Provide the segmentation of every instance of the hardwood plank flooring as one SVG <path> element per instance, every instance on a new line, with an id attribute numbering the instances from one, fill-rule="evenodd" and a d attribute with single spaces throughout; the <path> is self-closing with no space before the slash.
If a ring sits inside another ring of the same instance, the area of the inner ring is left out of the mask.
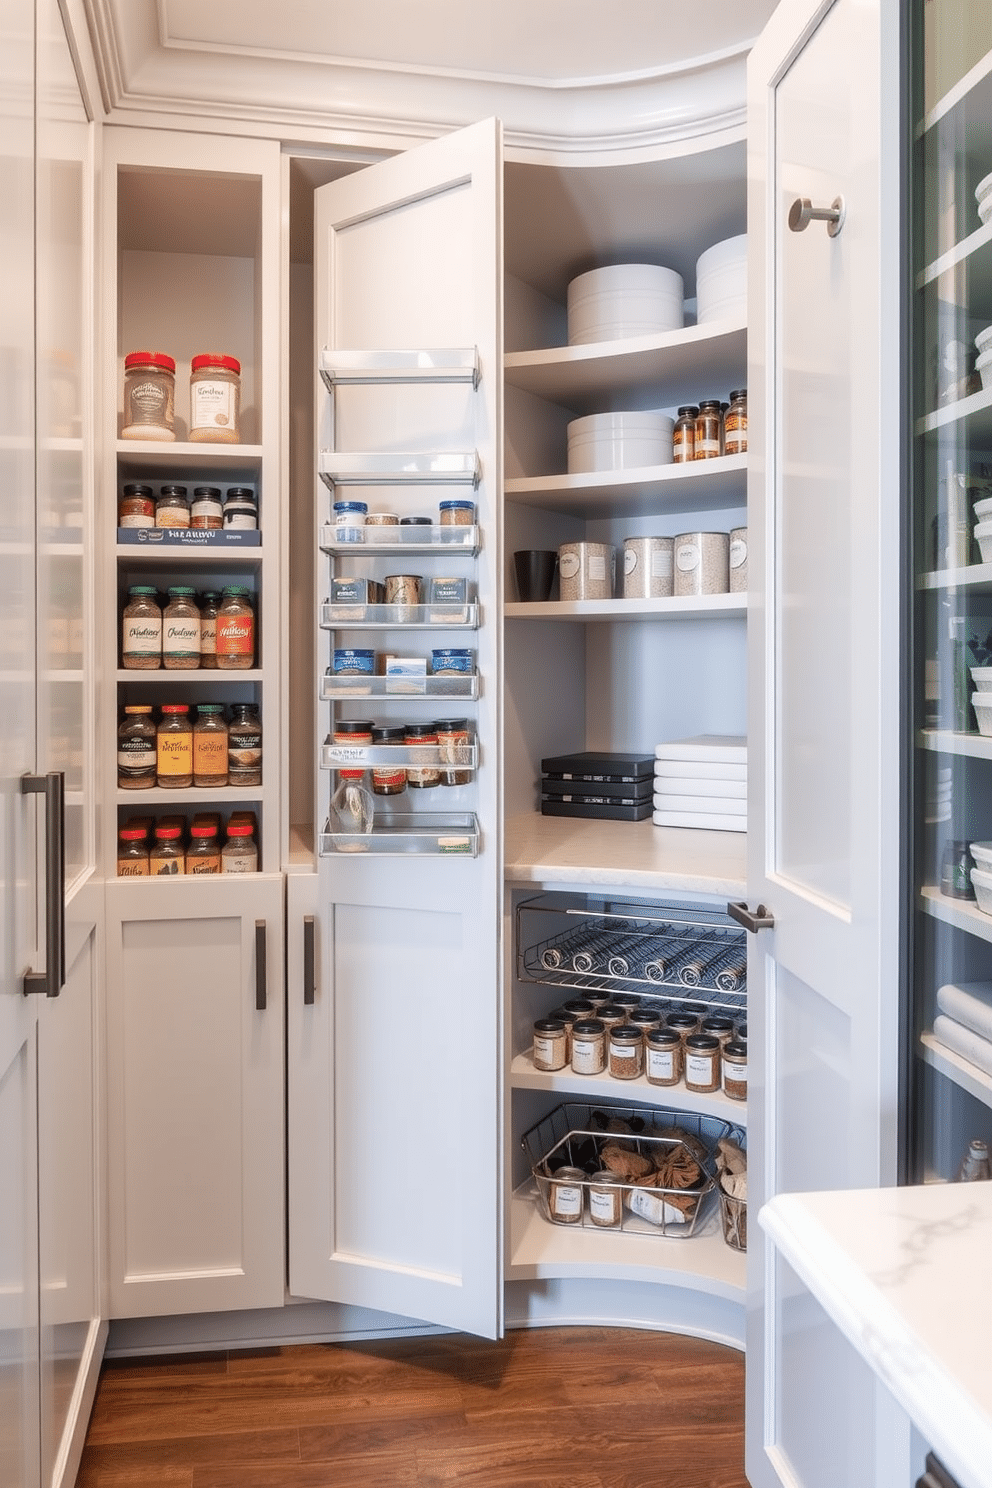
<path id="1" fill-rule="evenodd" d="M 463 1335 L 262 1349 L 144 1361 L 107 1361 L 102 1371 L 76 1488 L 350 1488 L 440 1488 L 455 1483 L 467 1488 L 748 1488 L 743 1469 L 744 1360 L 741 1353 L 700 1340 L 631 1329 L 572 1328 L 516 1330 L 496 1344 Z"/>

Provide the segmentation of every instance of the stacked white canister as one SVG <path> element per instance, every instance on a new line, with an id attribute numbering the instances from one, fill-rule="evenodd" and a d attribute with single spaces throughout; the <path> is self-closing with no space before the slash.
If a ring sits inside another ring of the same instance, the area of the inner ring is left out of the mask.
<path id="1" fill-rule="evenodd" d="M 729 532 L 693 532 L 673 536 L 633 536 L 624 540 L 621 575 L 616 574 L 616 552 L 610 543 L 570 541 L 559 548 L 560 597 L 564 601 L 613 599 L 618 590 L 624 599 L 648 599 L 748 592 L 747 527 L 738 528 Z"/>
<path id="2" fill-rule="evenodd" d="M 744 832 L 747 825 L 747 756 L 746 739 L 739 736 L 708 735 L 662 743 L 655 747 L 654 825 Z"/>

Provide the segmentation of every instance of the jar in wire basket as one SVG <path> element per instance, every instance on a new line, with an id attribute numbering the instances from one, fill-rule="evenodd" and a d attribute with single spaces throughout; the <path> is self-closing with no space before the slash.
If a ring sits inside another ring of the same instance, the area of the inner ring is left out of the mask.
<path id="1" fill-rule="evenodd" d="M 556 1222 L 567 1224 L 578 1224 L 582 1221 L 586 1175 L 582 1169 L 571 1167 L 561 1167 L 556 1170 L 548 1189 L 548 1205 L 552 1219 Z"/>
<path id="2" fill-rule="evenodd" d="M 619 1228 L 622 1219 L 623 1187 L 619 1177 L 607 1168 L 593 1174 L 589 1180 L 589 1217 L 593 1225 L 602 1228 Z"/>

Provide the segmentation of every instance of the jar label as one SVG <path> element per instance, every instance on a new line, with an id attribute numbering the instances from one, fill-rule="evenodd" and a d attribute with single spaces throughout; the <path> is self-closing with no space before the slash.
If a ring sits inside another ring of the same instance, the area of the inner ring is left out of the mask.
<path id="1" fill-rule="evenodd" d="M 604 1050 L 602 1044 L 598 1041 L 589 1041 L 575 1038 L 573 1034 L 572 1047 L 572 1069 L 578 1073 L 597 1073 L 604 1068 Z"/>
<path id="2" fill-rule="evenodd" d="M 605 555 L 598 553 L 592 553 L 588 555 L 587 564 L 588 575 L 591 581 L 605 581 L 607 574 L 607 568 Z"/>
<path id="3" fill-rule="evenodd" d="M 148 876 L 151 872 L 148 856 L 138 859 L 118 860 L 118 876 L 124 877 L 131 876 Z"/>
<path id="4" fill-rule="evenodd" d="M 689 1052 L 686 1057 L 685 1076 L 687 1084 L 700 1085 L 708 1085 L 713 1083 L 715 1071 L 713 1057 L 709 1055 L 695 1055 Z"/>
<path id="5" fill-rule="evenodd" d="M 160 620 L 144 618 L 125 618 L 123 624 L 123 651 L 125 656 L 157 656 L 161 654 L 162 646 L 162 624 Z"/>
<path id="6" fill-rule="evenodd" d="M 563 1035 L 552 1037 L 535 1035 L 533 1041 L 533 1060 L 535 1064 L 545 1067 L 558 1067 L 558 1061 L 564 1062 L 564 1056 L 565 1040 Z"/>
<path id="7" fill-rule="evenodd" d="M 610 1055 L 611 1060 L 635 1060 L 639 1053 L 639 1047 L 631 1044 L 611 1044 Z"/>
<path id="8" fill-rule="evenodd" d="M 637 551 L 633 546 L 627 545 L 624 551 L 624 571 L 625 575 L 629 575 L 634 572 L 638 564 L 638 556 Z"/>
<path id="9" fill-rule="evenodd" d="M 152 876 L 173 876 L 185 874 L 184 857 L 181 855 L 177 857 L 165 857 L 161 858 L 152 856 L 150 866 L 150 872 Z"/>
<path id="10" fill-rule="evenodd" d="M 257 520 L 254 508 L 233 508 L 230 504 L 224 507 L 223 524 L 225 530 L 255 530 L 257 526 Z"/>
<path id="11" fill-rule="evenodd" d="M 649 1048 L 647 1052 L 647 1073 L 649 1078 L 669 1081 L 675 1079 L 675 1056 L 673 1050 L 657 1050 Z"/>
<path id="12" fill-rule="evenodd" d="M 237 733 L 233 729 L 229 732 L 228 743 L 228 756 L 231 761 L 244 766 L 260 764 L 262 756 L 261 741 L 257 733 Z"/>
<path id="13" fill-rule="evenodd" d="M 590 1192 L 590 1216 L 595 1222 L 607 1224 L 616 1223 L 618 1218 L 617 1209 L 617 1195 L 613 1193 L 598 1191 L 593 1188 Z"/>
<path id="14" fill-rule="evenodd" d="M 132 513 L 126 513 L 122 511 L 119 518 L 119 527 L 124 528 L 153 528 L 155 524 L 154 513 L 145 511 Z"/>
<path id="15" fill-rule="evenodd" d="M 157 757 L 155 746 L 143 740 L 123 741 L 118 750 L 117 760 L 119 769 L 133 775 L 148 772 L 154 775 L 156 767 Z"/>
<path id="16" fill-rule="evenodd" d="M 218 614 L 216 630 L 216 652 L 218 656 L 252 656 L 254 652 L 254 620 L 252 615 L 237 616 Z"/>
<path id="17" fill-rule="evenodd" d="M 219 849 L 214 852 L 194 855 L 187 858 L 187 873 L 192 875 L 209 874 L 216 874 L 221 872 L 221 855 Z"/>
<path id="18" fill-rule="evenodd" d="M 651 574 L 653 578 L 667 578 L 671 576 L 673 569 L 672 549 L 667 547 L 653 549 L 651 555 Z"/>
<path id="19" fill-rule="evenodd" d="M 164 621 L 163 654 L 168 657 L 187 659 L 200 654 L 200 624 L 198 619 L 170 619 Z"/>
<path id="20" fill-rule="evenodd" d="M 561 552 L 559 562 L 559 570 L 560 578 L 569 579 L 573 578 L 579 573 L 580 565 L 579 556 L 573 552 Z"/>
<path id="21" fill-rule="evenodd" d="M 130 384 L 127 390 L 130 417 L 125 418 L 127 423 L 163 423 L 171 425 L 173 417 L 173 405 L 172 378 L 163 376 L 161 382 L 151 379 Z"/>
<path id="22" fill-rule="evenodd" d="M 216 617 L 209 617 L 201 620 L 200 637 L 200 654 L 216 654 L 216 634 L 217 626 Z"/>
<path id="23" fill-rule="evenodd" d="M 746 1064 L 731 1063 L 725 1060 L 723 1066 L 723 1076 L 725 1080 L 742 1083 L 746 1083 L 748 1067 Z"/>
<path id="24" fill-rule="evenodd" d="M 220 427 L 227 428 L 236 425 L 237 385 L 233 382 L 202 379 L 191 383 L 190 393 L 191 405 L 191 429 Z"/>
<path id="25" fill-rule="evenodd" d="M 192 733 L 178 733 L 160 734 L 157 740 L 157 771 L 160 776 L 186 776 L 192 772 Z"/>
<path id="26" fill-rule="evenodd" d="M 698 567 L 700 562 L 700 547 L 694 543 L 686 543 L 679 546 L 676 553 L 676 564 L 679 570 L 683 572 L 691 571 Z"/>
<path id="27" fill-rule="evenodd" d="M 222 872 L 227 874 L 234 873 L 254 873 L 257 868 L 257 854 L 253 852 L 246 852 L 239 850 L 237 857 L 225 851 L 222 863 Z"/>
<path id="28" fill-rule="evenodd" d="M 553 1210 L 557 1216 L 576 1216 L 582 1213 L 582 1192 L 581 1188 L 559 1184 L 554 1187 L 553 1200 Z"/>
<path id="29" fill-rule="evenodd" d="M 193 763 L 194 773 L 201 775 L 215 775 L 223 778 L 227 772 L 227 738 L 224 732 L 212 730 L 194 733 L 193 744 Z"/>
<path id="30" fill-rule="evenodd" d="M 747 561 L 748 553 L 748 549 L 746 540 L 740 539 L 734 539 L 730 545 L 729 555 L 730 568 L 739 568 Z"/>

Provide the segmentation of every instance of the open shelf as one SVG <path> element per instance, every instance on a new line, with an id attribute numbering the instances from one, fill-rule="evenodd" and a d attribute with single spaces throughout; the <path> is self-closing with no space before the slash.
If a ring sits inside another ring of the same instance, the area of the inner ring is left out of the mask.
<path id="1" fill-rule="evenodd" d="M 529 1051 L 513 1058 L 510 1068 L 510 1083 L 514 1088 L 549 1091 L 582 1100 L 631 1099 L 640 1104 L 655 1104 L 667 1110 L 674 1108 L 714 1117 L 739 1125 L 746 1125 L 747 1102 L 731 1100 L 721 1092 L 702 1094 L 687 1090 L 683 1084 L 665 1087 L 651 1085 L 643 1075 L 633 1080 L 619 1081 L 606 1074 L 579 1077 L 568 1067 L 556 1072 L 536 1070 Z"/>
<path id="2" fill-rule="evenodd" d="M 918 744 L 924 749 L 934 752 L 981 759 L 992 759 L 992 736 L 969 733 L 959 733 L 946 730 L 921 730 L 918 735 Z"/>
<path id="3" fill-rule="evenodd" d="M 545 817 L 535 812 L 511 817 L 505 825 L 505 877 L 508 882 L 543 884 L 547 886 L 585 886 L 620 887 L 651 892 L 658 890 L 740 899 L 746 896 L 747 834 L 680 828 L 658 828 L 651 821 L 627 822 Z"/>
<path id="4" fill-rule="evenodd" d="M 699 596 L 650 599 L 624 599 L 507 603 L 503 610 L 507 619 L 556 620 L 583 622 L 594 620 L 638 620 L 646 618 L 674 620 L 722 618 L 745 618 L 747 613 L 747 596 L 740 594 L 716 594 Z"/>
<path id="5" fill-rule="evenodd" d="M 921 1056 L 924 1062 L 988 1107 L 992 1107 L 992 1076 L 971 1063 L 962 1056 L 941 1043 L 932 1033 L 924 1031 L 920 1036 Z"/>
<path id="6" fill-rule="evenodd" d="M 985 914 L 974 901 L 950 899 L 934 886 L 924 886 L 920 893 L 920 903 L 923 911 L 936 919 L 988 942 L 992 943 L 992 915 Z"/>
<path id="7" fill-rule="evenodd" d="M 326 673 L 321 679 L 319 696 L 321 701 L 345 701 L 360 697 L 379 700 L 474 701 L 479 697 L 479 677 L 477 673 L 415 677 L 386 676 L 352 673 Z"/>
<path id="8" fill-rule="evenodd" d="M 537 507 L 586 518 L 644 515 L 658 515 L 668 511 L 724 510 L 746 504 L 746 453 L 705 460 L 604 472 L 592 472 L 506 479 L 505 496 L 516 504 Z"/>

